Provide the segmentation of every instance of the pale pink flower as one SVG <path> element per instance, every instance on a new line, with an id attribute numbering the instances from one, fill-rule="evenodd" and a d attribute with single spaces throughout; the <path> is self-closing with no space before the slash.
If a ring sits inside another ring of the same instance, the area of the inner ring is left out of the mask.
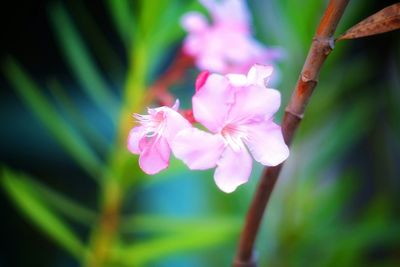
<path id="1" fill-rule="evenodd" d="M 139 161 L 140 168 L 147 174 L 155 174 L 168 167 L 171 150 L 170 147 L 170 143 L 178 132 L 183 129 L 190 127 L 190 123 L 177 112 L 179 104 L 178 99 L 172 108 L 164 106 L 152 109 L 148 108 L 148 115 L 134 114 L 134 117 L 140 125 L 131 129 L 128 139 L 128 147 L 129 151 L 135 154 L 140 154 Z"/>
<path id="2" fill-rule="evenodd" d="M 202 70 L 206 70 L 223 74 L 230 73 L 246 73 L 253 64 L 258 63 L 271 63 L 276 59 L 281 58 L 283 54 L 281 49 L 267 48 L 253 38 L 251 34 L 251 17 L 244 0 L 224 0 L 220 1 L 212 0 L 199 0 L 208 10 L 213 20 L 213 24 L 208 24 L 207 20 L 200 12 L 190 12 L 183 16 L 182 21 L 182 26 L 188 33 L 183 46 L 184 52 L 194 57 L 197 67 Z"/>
<path id="3" fill-rule="evenodd" d="M 177 134 L 171 146 L 174 155 L 185 163 L 191 169 L 203 170 L 216 167 L 214 179 L 218 187 L 224 192 L 232 192 L 240 185 L 248 181 L 252 167 L 252 159 L 248 152 L 248 149 L 255 160 L 266 166 L 275 166 L 283 162 L 289 156 L 289 150 L 283 139 L 280 126 L 273 122 L 273 117 L 280 105 L 280 94 L 277 90 L 266 88 L 265 84 L 272 73 L 272 67 L 254 65 L 246 76 L 241 74 L 233 74 L 224 76 L 216 74 L 210 74 L 193 97 L 192 101 L 194 118 L 208 129 L 212 134 L 192 127 L 186 128 Z"/>

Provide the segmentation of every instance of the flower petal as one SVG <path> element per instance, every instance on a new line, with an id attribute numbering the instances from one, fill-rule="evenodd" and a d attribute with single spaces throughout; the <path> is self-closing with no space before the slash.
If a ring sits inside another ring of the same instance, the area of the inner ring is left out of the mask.
<path id="1" fill-rule="evenodd" d="M 155 174 L 168 167 L 169 163 L 170 152 L 170 148 L 165 138 L 161 136 L 154 136 L 150 138 L 142 138 L 139 145 L 141 149 L 141 152 L 139 160 L 139 165 L 142 170 L 146 173 L 150 175 Z"/>
<path id="2" fill-rule="evenodd" d="M 214 176 L 214 179 L 218 187 L 223 191 L 227 193 L 231 193 L 240 185 L 247 182 L 250 176 L 252 167 L 252 159 L 244 146 L 240 151 L 236 152 L 229 147 L 227 147 L 224 151 L 220 159 L 217 164 L 218 166 L 216 169 Z"/>
<path id="3" fill-rule="evenodd" d="M 196 79 L 195 86 L 196 92 L 200 90 L 201 88 L 205 83 L 207 79 L 210 74 L 209 71 L 205 70 L 205 71 L 200 72 Z"/>
<path id="4" fill-rule="evenodd" d="M 247 78 L 250 84 L 253 84 L 258 85 L 262 87 L 266 87 L 266 84 L 270 76 L 272 75 L 273 71 L 273 67 L 271 66 L 262 65 L 258 64 L 256 64 L 252 66 L 247 75 Z"/>
<path id="5" fill-rule="evenodd" d="M 188 120 L 187 120 L 180 114 L 171 108 L 165 107 L 165 127 L 163 132 L 163 136 L 167 139 L 168 143 L 170 144 L 175 137 L 178 132 L 186 128 L 192 127 L 191 126 L 191 125 Z"/>
<path id="6" fill-rule="evenodd" d="M 226 76 L 229 80 L 232 85 L 235 86 L 239 87 L 248 85 L 248 81 L 246 76 L 242 74 L 227 74 Z"/>
<path id="7" fill-rule="evenodd" d="M 181 20 L 181 24 L 184 29 L 189 32 L 199 32 L 207 28 L 208 24 L 206 19 L 201 13 L 197 12 L 188 12 L 183 16 Z"/>
<path id="8" fill-rule="evenodd" d="M 180 106 L 180 102 L 179 99 L 176 99 L 175 103 L 174 104 L 171 108 L 176 111 L 178 111 Z"/>
<path id="9" fill-rule="evenodd" d="M 226 68 L 226 64 L 221 53 L 210 53 L 209 51 L 205 52 L 202 51 L 202 53 L 200 53 L 197 56 L 196 64 L 199 69 L 204 70 L 209 70 L 213 72 L 223 73 L 224 72 Z M 203 43 L 199 43 L 200 46 L 201 44 L 201 49 L 209 49 L 209 47 L 204 48 L 204 41 Z M 207 45 L 211 47 L 212 44 Z"/>
<path id="10" fill-rule="evenodd" d="M 183 45 L 183 49 L 185 53 L 192 56 L 197 58 L 204 48 L 203 45 L 203 39 L 201 34 L 189 34 L 185 39 Z"/>
<path id="11" fill-rule="evenodd" d="M 233 102 L 234 91 L 230 87 L 228 79 L 226 77 L 216 74 L 211 74 L 208 78 L 205 83 L 199 91 L 194 95 L 192 99 L 193 109 L 193 113 L 196 120 L 202 124 L 211 131 L 215 133 L 222 127 L 225 121 L 230 106 Z"/>
<path id="12" fill-rule="evenodd" d="M 244 0 L 226 0 L 222 1 L 210 0 L 200 0 L 203 6 L 205 6 L 211 14 L 215 23 L 231 24 L 230 25 L 242 28 L 248 32 L 250 25 L 250 15 Z"/>
<path id="13" fill-rule="evenodd" d="M 249 134 L 247 139 L 244 140 L 255 160 L 266 166 L 275 166 L 281 163 L 286 160 L 289 155 L 289 150 L 287 146 L 284 141 L 280 126 L 276 124 L 271 120 L 260 123 L 255 123 L 248 126 L 248 130 Z"/>
<path id="14" fill-rule="evenodd" d="M 140 153 L 139 144 L 140 140 L 143 136 L 143 132 L 144 128 L 140 126 L 139 126 L 132 128 L 129 134 L 128 138 L 128 142 L 127 146 L 129 151 L 134 154 L 138 154 Z"/>
<path id="15" fill-rule="evenodd" d="M 190 128 L 182 131 L 177 135 L 172 143 L 171 147 L 173 152 L 176 157 L 180 159 L 191 169 L 203 170 L 215 167 L 217 162 L 221 155 L 224 149 L 224 142 L 221 136 L 217 135 L 213 135 L 209 133 L 202 131 L 196 128 Z"/>
<path id="16" fill-rule="evenodd" d="M 268 119 L 272 117 L 280 107 L 280 92 L 274 89 L 270 89 L 262 88 L 258 86 L 247 86 L 237 88 L 235 95 L 235 103 L 232 107 L 229 113 L 228 117 L 230 121 L 239 121 L 243 120 L 264 119 L 265 117 Z"/>

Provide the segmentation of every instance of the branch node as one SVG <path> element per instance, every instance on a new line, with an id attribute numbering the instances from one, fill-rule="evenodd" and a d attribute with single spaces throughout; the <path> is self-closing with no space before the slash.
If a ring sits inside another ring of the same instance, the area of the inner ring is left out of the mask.
<path id="1" fill-rule="evenodd" d="M 302 119 L 305 108 L 316 85 L 319 72 L 328 55 L 334 49 L 334 34 L 338 23 L 347 5 L 350 0 L 330 0 L 323 16 L 316 31 L 316 38 L 314 38 L 305 62 L 302 69 L 303 70 L 298 80 L 285 114 L 282 124 L 282 132 L 286 143 L 290 145 L 292 138 Z M 250 260 L 261 222 L 266 206 L 267 206 L 276 181 L 278 177 L 283 164 L 269 168 L 262 173 L 261 179 L 249 208 L 244 226 L 240 236 L 238 248 L 233 267 L 253 267 Z"/>
<path id="2" fill-rule="evenodd" d="M 302 112 L 301 114 L 296 112 L 292 110 L 290 106 L 288 106 L 287 108 L 286 106 L 285 112 L 290 114 L 300 120 L 302 120 L 304 118 L 304 114 Z"/>
<path id="3" fill-rule="evenodd" d="M 326 37 L 317 36 L 313 37 L 313 42 L 317 43 L 322 49 L 324 54 L 327 55 L 334 49 L 335 41 L 334 37 L 332 36 Z"/>
<path id="4" fill-rule="evenodd" d="M 305 72 L 301 72 L 300 77 L 301 81 L 303 81 L 305 83 L 313 82 L 317 83 L 318 81 L 310 77 L 312 75 L 309 75 L 307 71 L 303 71 Z"/>

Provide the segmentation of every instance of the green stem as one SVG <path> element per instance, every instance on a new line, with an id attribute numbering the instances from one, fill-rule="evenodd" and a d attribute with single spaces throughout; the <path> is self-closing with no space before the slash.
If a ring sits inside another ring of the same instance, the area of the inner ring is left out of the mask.
<path id="1" fill-rule="evenodd" d="M 90 253 L 86 259 L 85 266 L 90 267 L 98 267 L 105 266 L 110 261 L 112 245 L 115 241 L 119 223 L 122 200 L 122 191 L 120 185 L 114 180 L 109 179 L 102 185 L 102 209 L 98 224 L 94 230 L 92 236 Z"/>
<path id="2" fill-rule="evenodd" d="M 131 62 L 126 81 L 123 100 L 124 100 L 120 113 L 116 138 L 113 149 L 110 154 L 108 163 L 109 169 L 103 174 L 105 178 L 101 190 L 101 208 L 99 220 L 97 224 L 93 230 L 91 238 L 90 251 L 86 259 L 85 267 L 100 267 L 108 265 L 112 259 L 111 253 L 115 243 L 118 232 L 119 223 L 124 195 L 123 184 L 124 170 L 127 164 L 127 159 L 126 142 L 129 131 L 133 127 L 132 113 L 137 112 L 143 109 L 142 102 L 145 92 L 145 85 L 147 73 L 147 49 L 143 41 L 142 43 L 136 43 L 131 58 Z"/>

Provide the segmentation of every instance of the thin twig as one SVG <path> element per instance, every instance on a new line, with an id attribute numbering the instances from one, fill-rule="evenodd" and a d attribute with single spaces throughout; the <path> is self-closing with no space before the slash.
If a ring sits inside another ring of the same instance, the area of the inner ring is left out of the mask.
<path id="1" fill-rule="evenodd" d="M 293 137 L 298 126 L 303 117 L 306 106 L 312 93 L 318 82 L 319 73 L 322 66 L 327 57 L 333 49 L 334 45 L 334 39 L 333 35 L 347 5 L 350 0 L 330 0 L 327 8 L 321 20 L 312 43 L 307 57 L 288 106 L 286 107 L 282 125 L 282 130 L 286 144 L 290 145 Z M 261 176 L 259 184 L 247 214 L 245 224 L 241 234 L 238 248 L 233 265 L 235 267 L 253 267 L 258 265 L 254 258 L 253 251 L 254 245 L 264 212 L 283 164 L 274 167 L 266 168 Z"/>
<path id="2" fill-rule="evenodd" d="M 152 85 L 150 87 L 144 101 L 146 105 L 150 104 L 153 100 L 157 100 L 160 105 L 167 106 L 172 106 L 174 102 L 174 98 L 168 90 L 171 85 L 181 80 L 188 68 L 193 65 L 194 59 L 190 56 L 181 51 L 175 58 L 173 62 L 157 81 Z"/>

